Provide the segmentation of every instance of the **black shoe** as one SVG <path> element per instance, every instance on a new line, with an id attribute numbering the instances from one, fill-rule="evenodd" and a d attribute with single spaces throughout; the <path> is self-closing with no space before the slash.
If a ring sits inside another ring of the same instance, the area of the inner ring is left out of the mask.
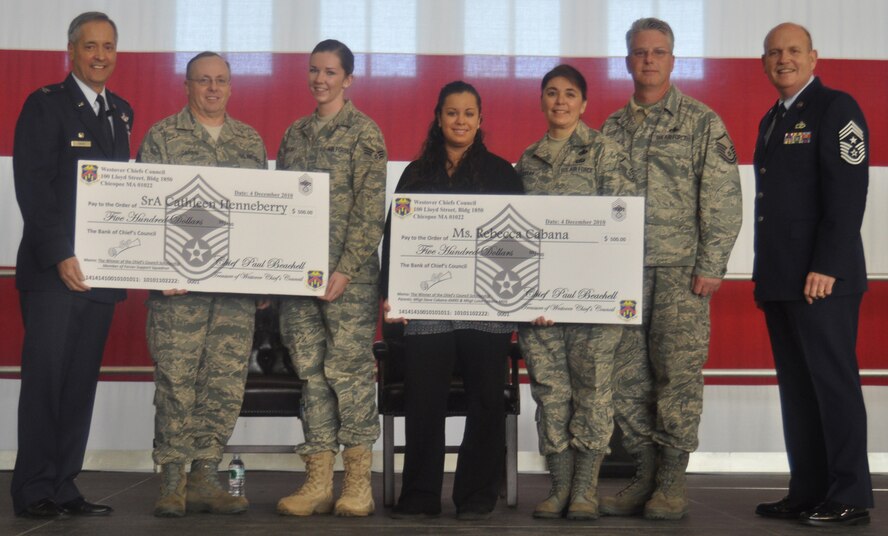
<path id="1" fill-rule="evenodd" d="M 66 517 L 65 512 L 51 499 L 46 498 L 28 506 L 21 512 L 18 515 L 23 517 L 47 519 L 52 518 L 59 518 Z"/>
<path id="2" fill-rule="evenodd" d="M 110 506 L 90 503 L 81 497 L 62 504 L 60 507 L 66 514 L 74 516 L 103 516 L 111 514 L 113 510 Z"/>
<path id="3" fill-rule="evenodd" d="M 456 518 L 461 521 L 474 521 L 490 519 L 493 511 L 479 508 L 469 508 L 467 509 L 459 509 L 457 513 Z"/>
<path id="4" fill-rule="evenodd" d="M 850 525 L 869 524 L 870 518 L 868 511 L 866 508 L 852 506 L 832 501 L 825 501 L 813 509 L 802 513 L 800 517 L 800 521 L 805 524 L 819 526 L 831 526 Z"/>
<path id="5" fill-rule="evenodd" d="M 798 503 L 790 500 L 789 497 L 785 497 L 777 502 L 764 503 L 758 504 L 754 512 L 758 515 L 765 517 L 781 519 L 798 519 L 802 513 L 813 508 L 816 504 L 808 503 Z"/>
<path id="6" fill-rule="evenodd" d="M 406 506 L 400 503 L 391 509 L 389 517 L 393 519 L 411 519 L 434 518 L 439 517 L 441 512 L 440 505 L 436 508 L 419 508 Z"/>

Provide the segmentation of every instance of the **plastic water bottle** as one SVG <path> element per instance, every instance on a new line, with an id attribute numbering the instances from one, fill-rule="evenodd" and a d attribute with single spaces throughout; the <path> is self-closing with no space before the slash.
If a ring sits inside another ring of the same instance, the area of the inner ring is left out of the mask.
<path id="1" fill-rule="evenodd" d="M 229 477 L 229 494 L 233 496 L 245 496 L 245 466 L 239 455 L 235 453 L 228 467 Z"/>

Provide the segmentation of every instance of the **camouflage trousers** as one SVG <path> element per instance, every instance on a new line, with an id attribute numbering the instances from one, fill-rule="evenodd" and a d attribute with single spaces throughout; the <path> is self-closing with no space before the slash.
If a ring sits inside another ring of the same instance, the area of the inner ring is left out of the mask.
<path id="1" fill-rule="evenodd" d="M 155 435 L 153 457 L 155 464 L 186 463 L 196 459 L 218 462 L 232 432 L 241 408 L 254 327 L 255 303 L 252 297 L 195 293 L 180 296 L 168 297 L 152 295 L 148 302 L 147 339 L 149 350 L 155 363 Z"/>
<path id="2" fill-rule="evenodd" d="M 606 452 L 613 428 L 612 383 L 614 353 L 624 328 L 617 325 L 566 324 L 546 327 L 530 326 L 521 327 L 519 331 L 519 344 L 530 375 L 532 395 L 537 404 L 537 420 L 540 454 L 545 455 L 559 453 L 571 446 L 580 450 Z"/>
<path id="3" fill-rule="evenodd" d="M 280 309 L 282 338 L 289 351 L 296 372 L 305 383 L 302 390 L 304 443 L 297 447 L 298 454 L 311 454 L 327 450 L 338 451 L 340 444 L 348 447 L 360 445 L 372 446 L 380 434 L 376 397 L 375 360 L 372 354 L 372 346 L 376 331 L 378 312 L 378 293 L 376 285 L 362 284 L 349 284 L 342 296 L 333 302 L 325 302 L 309 297 L 284 298 Z"/>
<path id="4" fill-rule="evenodd" d="M 615 418 L 624 434 L 624 445 L 629 452 L 635 452 L 651 442 L 689 452 L 696 450 L 698 443 L 698 432 L 703 400 L 703 381 L 702 368 L 707 359 L 710 333 L 709 300 L 692 293 L 693 266 L 680 267 L 644 267 L 643 326 L 626 327 L 616 353 L 614 377 L 614 396 Z"/>

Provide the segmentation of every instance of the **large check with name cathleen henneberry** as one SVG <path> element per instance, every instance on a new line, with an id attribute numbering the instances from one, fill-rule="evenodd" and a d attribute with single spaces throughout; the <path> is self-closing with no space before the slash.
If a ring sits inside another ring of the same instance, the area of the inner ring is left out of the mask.
<path id="1" fill-rule="evenodd" d="M 191 291 L 322 296 L 328 283 L 329 195 L 329 174 L 159 164 L 82 161 L 78 162 L 78 183 L 75 234 L 75 252 L 88 285 L 96 287 L 156 289 L 183 289 Z"/>
<path id="2" fill-rule="evenodd" d="M 391 318 L 502 321 L 529 321 L 541 316 L 559 323 L 641 324 L 641 309 L 644 236 L 644 199 L 639 197 L 543 196 L 395 194 L 390 211 L 391 229 L 389 300 Z"/>

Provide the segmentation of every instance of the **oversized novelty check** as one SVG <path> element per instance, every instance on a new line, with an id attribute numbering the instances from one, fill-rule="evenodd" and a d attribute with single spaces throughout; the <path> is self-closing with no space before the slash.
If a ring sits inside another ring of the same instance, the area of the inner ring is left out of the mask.
<path id="1" fill-rule="evenodd" d="M 394 197 L 391 210 L 391 251 L 389 289 L 390 318 L 530 321 L 542 315 L 555 322 L 641 324 L 642 290 L 644 198 L 634 197 L 453 195 L 405 194 Z"/>
<path id="2" fill-rule="evenodd" d="M 96 287 L 163 289 L 260 294 L 323 295 L 328 280 L 329 178 L 325 173 L 293 172 L 153 164 L 79 161 L 78 174 L 75 251 L 88 285 Z"/>

